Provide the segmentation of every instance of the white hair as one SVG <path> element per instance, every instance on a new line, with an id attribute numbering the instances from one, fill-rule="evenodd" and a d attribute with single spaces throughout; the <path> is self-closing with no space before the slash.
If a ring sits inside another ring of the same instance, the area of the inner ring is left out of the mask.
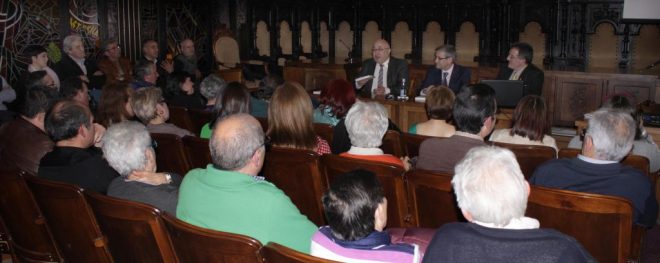
<path id="1" fill-rule="evenodd" d="M 110 126 L 106 131 L 103 137 L 103 142 L 102 149 L 105 158 L 108 162 L 117 172 L 123 176 L 128 176 L 131 172 L 144 170 L 147 164 L 146 150 L 153 151 L 151 138 L 145 126 L 137 122 L 131 121 L 124 121 Z"/>
<path id="2" fill-rule="evenodd" d="M 473 147 L 455 168 L 455 174 L 452 180 L 452 184 L 457 197 L 458 204 L 462 211 L 470 212 L 474 221 L 494 224 L 498 226 L 505 226 L 513 219 L 523 217 L 526 209 L 528 195 L 526 182 L 514 155 L 510 150 L 492 146 Z"/>
<path id="3" fill-rule="evenodd" d="M 357 101 L 349 110 L 346 116 L 345 123 L 348 134 L 352 145 L 357 147 L 368 148 L 374 148 L 379 147 L 382 143 L 382 139 L 388 128 L 388 113 L 384 106 L 376 102 L 367 102 Z"/>
<path id="4" fill-rule="evenodd" d="M 211 74 L 202 80 L 200 84 L 200 92 L 202 96 L 208 100 L 218 97 L 217 101 L 221 101 L 221 97 L 220 97 L 227 85 L 225 81 L 217 75 Z"/>
<path id="5" fill-rule="evenodd" d="M 75 34 L 74 34 L 66 36 L 63 40 L 63 50 L 68 53 L 72 48 L 73 43 L 77 41 L 78 41 L 82 42 L 82 38 L 79 35 Z"/>
<path id="6" fill-rule="evenodd" d="M 589 122 L 586 134 L 592 138 L 593 144 L 595 151 L 595 157 L 598 159 L 612 161 L 620 161 L 629 153 L 632 148 L 636 130 L 636 126 L 635 122 L 631 116 L 629 111 L 613 109 L 608 109 L 602 108 L 592 113 L 588 121 Z"/>

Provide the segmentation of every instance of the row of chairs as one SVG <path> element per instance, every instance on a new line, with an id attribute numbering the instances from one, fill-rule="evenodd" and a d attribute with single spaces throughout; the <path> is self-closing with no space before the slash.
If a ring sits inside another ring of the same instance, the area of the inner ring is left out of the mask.
<path id="1" fill-rule="evenodd" d="M 189 224 L 146 204 L 110 197 L 91 191 L 87 191 L 75 185 L 47 180 L 4 169 L 0 176 L 5 183 L 9 177 L 14 182 L 9 186 L 2 184 L 3 200 L 16 201 L 24 200 L 20 203 L 2 203 L 2 224 L 11 236 L 10 243 L 14 253 L 14 260 L 22 262 L 221 262 L 332 262 L 304 254 L 275 243 L 269 243 L 265 246 L 255 239 L 246 236 L 207 229 Z M 3 190 L 12 190 L 11 194 Z"/>

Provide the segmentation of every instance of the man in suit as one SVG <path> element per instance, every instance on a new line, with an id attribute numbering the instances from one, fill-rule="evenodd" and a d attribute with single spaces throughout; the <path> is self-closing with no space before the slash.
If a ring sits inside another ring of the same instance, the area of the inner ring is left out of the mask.
<path id="1" fill-rule="evenodd" d="M 396 96 L 399 95 L 403 80 L 406 80 L 405 86 L 408 86 L 408 66 L 405 60 L 395 58 L 390 56 L 391 51 L 389 43 L 386 40 L 380 39 L 374 42 L 372 50 L 372 59 L 366 60 L 363 64 L 361 72 L 358 74 L 358 78 L 366 76 L 373 76 L 373 78 L 369 78 L 356 81 L 356 86 L 359 90 L 360 96 L 371 98 L 383 98 L 389 94 Z"/>
<path id="2" fill-rule="evenodd" d="M 416 94 L 425 95 L 427 90 L 430 86 L 446 86 L 452 90 L 455 94 L 459 94 L 461 87 L 470 84 L 471 72 L 468 68 L 455 64 L 456 54 L 455 46 L 450 45 L 446 45 L 436 48 L 434 61 L 435 67 L 430 68 L 427 72 L 426 77 L 421 85 L 417 87 Z"/>
<path id="3" fill-rule="evenodd" d="M 153 39 L 147 39 L 142 42 L 142 48 L 143 56 L 136 63 L 136 65 L 142 62 L 149 62 L 154 64 L 158 73 L 158 79 L 156 82 L 157 86 L 161 88 L 165 88 L 167 83 L 167 79 L 170 73 L 174 72 L 174 67 L 172 62 L 167 60 L 159 61 L 159 51 L 158 42 Z"/>
<path id="4" fill-rule="evenodd" d="M 55 66 L 54 70 L 57 74 L 60 80 L 65 80 L 72 77 L 79 77 L 88 84 L 90 88 L 100 88 L 104 85 L 105 79 L 105 75 L 97 68 L 95 63 L 86 59 L 86 54 L 82 39 L 79 35 L 73 34 L 75 35 L 70 35 L 64 38 L 63 43 L 63 49 L 66 54 L 62 58 Z"/>
<path id="5" fill-rule="evenodd" d="M 531 63 L 533 58 L 533 48 L 529 44 L 521 42 L 512 45 L 507 56 L 508 63 L 508 67 L 504 68 L 501 68 L 497 78 L 499 80 L 522 80 L 524 83 L 523 96 L 530 95 L 537 95 L 542 96 L 542 88 L 544 80 L 544 72 L 540 69 Z"/>

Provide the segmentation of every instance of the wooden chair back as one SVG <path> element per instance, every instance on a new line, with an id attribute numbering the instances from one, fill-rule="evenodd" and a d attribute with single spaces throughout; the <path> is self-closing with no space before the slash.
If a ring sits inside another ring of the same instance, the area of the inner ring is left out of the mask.
<path id="1" fill-rule="evenodd" d="M 327 188 L 325 180 L 321 174 L 319 166 L 319 155 L 313 151 L 307 150 L 292 149 L 277 147 L 272 147 L 266 154 L 263 169 L 266 178 L 287 194 L 292 201 L 304 215 L 317 225 L 326 225 L 321 199 L 324 192 Z"/>
<path id="2" fill-rule="evenodd" d="M 94 214 L 91 208 L 88 204 L 83 194 L 84 190 L 76 185 L 48 180 L 36 177 L 25 177 L 26 181 L 42 211 L 53 234 L 55 240 L 65 261 L 80 262 L 113 262 L 109 249 L 107 245 L 107 240 L 101 231 Z"/>
<path id="3" fill-rule="evenodd" d="M 322 123 L 314 123 L 314 129 L 316 134 L 327 141 L 330 145 L 332 144 L 333 136 L 333 126 L 328 124 Z"/>
<path id="4" fill-rule="evenodd" d="M 392 130 L 388 130 L 385 134 L 382 140 L 382 144 L 380 148 L 382 149 L 384 153 L 393 155 L 397 157 L 402 157 L 407 155 L 404 147 L 402 143 L 401 136 L 399 132 Z"/>
<path id="5" fill-rule="evenodd" d="M 197 135 L 201 133 L 203 126 L 210 122 L 215 118 L 215 114 L 214 112 L 198 109 L 191 109 L 189 110 L 188 111 L 189 115 L 193 128 L 192 132 Z"/>
<path id="6" fill-rule="evenodd" d="M 191 119 L 187 108 L 179 106 L 168 106 L 170 115 L 169 122 L 179 127 L 187 130 L 194 134 L 195 131 L 195 127 Z"/>
<path id="7" fill-rule="evenodd" d="M 403 177 L 404 169 L 393 165 L 376 162 L 343 157 L 331 154 L 321 156 L 321 170 L 327 181 L 327 185 L 331 185 L 340 175 L 358 169 L 364 169 L 375 173 L 383 187 L 388 203 L 388 227 L 405 227 L 410 225 L 410 218 L 408 211 L 404 181 Z"/>
<path id="8" fill-rule="evenodd" d="M 532 176 L 536 168 L 542 164 L 548 161 L 556 158 L 557 153 L 554 148 L 547 146 L 531 145 L 513 144 L 497 142 L 493 142 L 493 145 L 509 149 L 514 153 L 524 176 L 528 180 Z"/>
<path id="9" fill-rule="evenodd" d="M 631 241 L 632 221 L 632 205 L 628 200 L 618 197 L 553 189 L 536 186 L 532 186 L 527 205 L 526 215 L 537 219 L 541 222 L 541 227 L 552 228 L 577 239 L 591 254 L 599 262 L 624 262 L 629 258 Z"/>
<path id="10" fill-rule="evenodd" d="M 295 250 L 279 244 L 277 243 L 270 242 L 260 250 L 261 254 L 265 262 L 272 263 L 327 263 L 338 262 L 334 261 L 312 256 L 304 253 L 299 252 Z"/>
<path id="11" fill-rule="evenodd" d="M 466 222 L 457 203 L 455 195 L 451 185 L 452 175 L 445 173 L 434 172 L 423 170 L 411 170 L 404 175 L 407 182 L 408 204 L 414 222 L 417 227 L 432 228 L 440 228 L 444 223 L 457 222 Z"/>
<path id="12" fill-rule="evenodd" d="M 146 204 L 115 198 L 93 192 L 84 192 L 89 204 L 92 208 L 102 231 L 106 234 L 111 253 L 115 262 L 176 262 L 175 254 L 166 229 L 160 215 L 160 211 L 154 207 Z"/>
<path id="13" fill-rule="evenodd" d="M 650 163 L 649 159 L 643 156 L 628 154 L 624 159 L 619 162 L 626 165 L 631 166 L 643 172 L 651 181 L 652 185 L 656 185 L 658 179 L 656 175 L 650 173 Z M 558 154 L 559 158 L 575 158 L 581 153 L 581 149 L 575 149 L 565 148 L 560 150 Z"/>
<path id="14" fill-rule="evenodd" d="M 156 155 L 157 169 L 160 172 L 172 172 L 183 176 L 191 169 L 191 165 L 185 150 L 182 138 L 173 134 L 151 133 L 151 137 L 156 143 L 155 151 Z"/>
<path id="15" fill-rule="evenodd" d="M 14 168 L 6 165 L 0 168 L 0 216 L 4 222 L 8 236 L 11 236 L 10 243 L 14 252 L 19 259 L 26 262 L 37 261 L 62 261 L 50 230 L 42 213 L 24 180 L 25 172 L 21 172 Z"/>
<path id="16" fill-rule="evenodd" d="M 237 67 L 239 68 L 226 69 L 222 69 L 217 72 L 218 76 L 227 82 L 227 83 L 232 82 L 238 82 L 243 83 L 243 80 L 242 67 Z"/>
<path id="17" fill-rule="evenodd" d="M 258 252 L 262 246 L 260 242 L 252 238 L 246 236 L 224 232 L 217 231 L 192 225 L 176 218 L 168 213 L 164 213 L 162 217 L 167 228 L 179 261 L 182 262 L 262 262 L 262 258 Z"/>
<path id="18" fill-rule="evenodd" d="M 431 138 L 435 138 L 433 137 L 427 136 L 408 133 L 403 132 L 401 135 L 403 143 L 405 146 L 406 151 L 408 156 L 411 158 L 415 157 L 419 155 L 419 148 L 422 142 L 427 139 Z"/>
<path id="19" fill-rule="evenodd" d="M 191 169 L 196 168 L 205 168 L 208 164 L 212 163 L 212 159 L 210 153 L 209 139 L 207 139 L 191 136 L 186 136 L 182 138 L 182 139 L 187 157 L 191 165 Z"/>

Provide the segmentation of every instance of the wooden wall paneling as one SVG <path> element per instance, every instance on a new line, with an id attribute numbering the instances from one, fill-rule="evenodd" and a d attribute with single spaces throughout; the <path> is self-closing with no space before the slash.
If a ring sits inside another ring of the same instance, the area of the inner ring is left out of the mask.
<path id="1" fill-rule="evenodd" d="M 141 57 L 141 42 L 142 28 L 140 13 L 141 9 L 139 0 L 117 0 L 117 5 L 118 9 L 117 16 L 117 25 L 118 23 L 117 38 L 118 42 L 121 47 L 123 55 L 127 57 L 132 61 L 134 61 Z"/>
<path id="2" fill-rule="evenodd" d="M 329 47 L 329 32 L 328 25 L 325 21 L 321 21 L 320 24 L 319 29 L 319 34 L 320 38 L 319 43 L 321 47 L 321 51 L 327 53 L 329 53 L 330 48 Z"/>
<path id="3" fill-rule="evenodd" d="M 279 23 L 278 36 L 278 41 L 279 47 L 281 50 L 281 55 L 292 55 L 293 53 L 293 40 L 292 35 L 293 33 L 291 29 L 290 24 L 286 21 L 282 21 Z"/>
<path id="4" fill-rule="evenodd" d="M 426 24 L 422 39 L 423 39 L 421 61 L 428 64 L 433 63 L 435 56 L 435 49 L 440 46 L 444 44 L 445 35 L 440 25 L 437 21 L 432 21 Z M 460 64 L 460 59 L 462 58 L 457 58 L 457 63 Z"/>
<path id="5" fill-rule="evenodd" d="M 532 63 L 536 65 L 543 65 L 543 60 L 545 56 L 545 51 L 546 35 L 542 31 L 541 25 L 536 22 L 529 22 L 525 27 L 524 32 L 520 33 L 519 41 L 528 43 L 532 46 L 534 51 L 533 55 L 533 59 Z"/>
<path id="6" fill-rule="evenodd" d="M 615 33 L 614 27 L 608 23 L 602 23 L 597 26 L 594 34 L 589 36 L 589 47 L 588 66 L 591 68 L 614 68 L 618 66 L 619 37 Z"/>
<path id="7" fill-rule="evenodd" d="M 264 21 L 258 21 L 256 25 L 256 36 L 255 40 L 257 51 L 258 49 L 258 54 L 256 55 L 263 56 L 270 56 L 270 33 L 266 22 Z"/>
<path id="8" fill-rule="evenodd" d="M 424 80 L 425 79 L 427 70 L 432 66 L 428 65 L 410 64 L 409 67 L 409 75 L 408 79 L 410 80 L 409 82 L 411 86 L 410 91 L 413 92 L 417 86 L 420 86 Z M 414 94 L 415 96 L 418 94 Z"/>
<path id="9" fill-rule="evenodd" d="M 457 55 L 461 60 L 462 62 L 466 64 L 473 61 L 475 57 L 479 55 L 479 33 L 475 31 L 475 25 L 471 22 L 467 21 L 462 23 L 460 27 L 460 31 L 456 35 L 456 46 L 460 48 L 457 49 Z"/>
<path id="10" fill-rule="evenodd" d="M 559 125 L 571 127 L 576 119 L 582 118 L 584 114 L 592 111 L 600 107 L 604 84 L 602 79 L 597 76 L 582 76 L 575 74 L 566 73 L 566 74 L 556 74 L 555 90 L 556 94 L 555 98 L 554 113 L 554 125 Z"/>
<path id="11" fill-rule="evenodd" d="M 353 37 L 354 31 L 350 26 L 349 22 L 345 21 L 341 21 L 335 34 L 335 55 L 336 60 L 342 60 L 346 59 L 350 56 L 348 52 L 352 52 L 352 48 L 356 45 L 353 41 Z"/>
<path id="12" fill-rule="evenodd" d="M 409 27 L 408 23 L 402 21 L 397 23 L 394 27 L 394 31 L 392 32 L 391 55 L 397 58 L 406 58 L 407 53 L 408 54 L 412 55 L 413 45 L 412 41 L 413 39 L 413 34 Z"/>
<path id="13" fill-rule="evenodd" d="M 403 132 L 407 132 L 410 127 L 414 124 L 428 120 L 425 108 L 423 103 L 406 102 L 400 104 L 399 118 L 398 123 L 399 127 Z"/>
<path id="14" fill-rule="evenodd" d="M 605 96 L 611 96 L 615 94 L 631 94 L 635 99 L 634 104 L 640 103 L 647 100 L 654 100 L 657 91 L 655 85 L 657 77 L 653 76 L 634 76 L 620 75 L 618 76 L 609 78 L 605 80 Z"/>
<path id="15" fill-rule="evenodd" d="M 300 43 L 302 48 L 302 52 L 303 54 L 308 53 L 312 54 L 312 31 L 310 25 L 308 21 L 304 21 L 301 23 L 300 30 Z"/>

